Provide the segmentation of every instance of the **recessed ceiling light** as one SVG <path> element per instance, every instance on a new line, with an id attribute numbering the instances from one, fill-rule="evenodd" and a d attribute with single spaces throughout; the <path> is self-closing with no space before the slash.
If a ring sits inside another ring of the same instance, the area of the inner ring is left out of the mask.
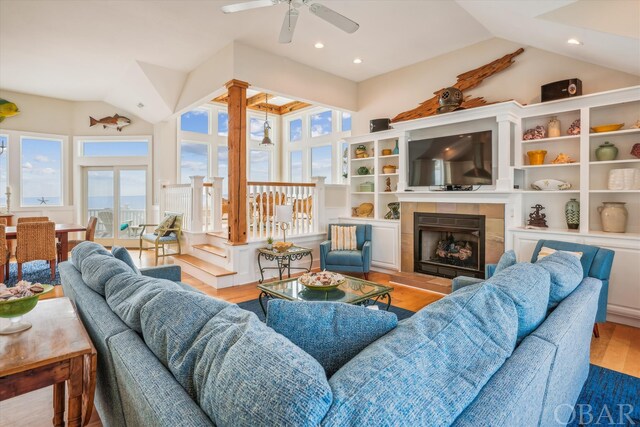
<path id="1" fill-rule="evenodd" d="M 138 108 L 143 108 L 145 105 L 141 102 L 140 101 L 137 105 Z"/>
<path id="2" fill-rule="evenodd" d="M 324 48 L 324 44 L 322 42 L 319 42 L 315 43 L 314 47 L 318 49 L 320 49 Z"/>
<path id="3" fill-rule="evenodd" d="M 362 59 L 360 58 L 355 58 L 353 61 L 354 64 L 360 64 L 362 63 Z"/>
<path id="4" fill-rule="evenodd" d="M 571 38 L 567 40 L 567 43 L 573 45 L 582 45 L 583 43 L 577 39 L 573 38 Z"/>

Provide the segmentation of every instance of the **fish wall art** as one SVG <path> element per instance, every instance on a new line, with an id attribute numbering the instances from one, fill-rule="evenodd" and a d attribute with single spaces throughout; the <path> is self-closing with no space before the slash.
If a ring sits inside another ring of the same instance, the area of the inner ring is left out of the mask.
<path id="1" fill-rule="evenodd" d="M 116 113 L 112 116 L 104 117 L 98 120 L 90 116 L 90 127 L 97 125 L 102 125 L 104 129 L 109 128 L 114 128 L 118 130 L 116 131 L 121 131 L 123 127 L 127 126 L 131 124 L 131 120 L 127 117 L 121 116 Z"/>
<path id="2" fill-rule="evenodd" d="M 20 113 L 20 112 L 16 104 L 4 99 L 0 98 L 0 124 L 5 120 L 5 118 L 14 116 Z"/>

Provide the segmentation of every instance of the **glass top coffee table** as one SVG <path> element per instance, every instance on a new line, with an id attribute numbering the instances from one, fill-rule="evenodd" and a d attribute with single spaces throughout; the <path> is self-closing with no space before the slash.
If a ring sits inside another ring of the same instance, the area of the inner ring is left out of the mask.
<path id="1" fill-rule="evenodd" d="M 376 283 L 353 277 L 345 276 L 346 282 L 334 289 L 328 291 L 309 289 L 299 282 L 297 278 L 276 281 L 268 283 L 259 284 L 258 287 L 261 291 L 259 298 L 260 305 L 266 316 L 266 310 L 264 302 L 270 298 L 278 298 L 293 301 L 322 301 L 341 302 L 351 304 L 355 304 L 368 306 L 377 302 L 386 302 L 386 310 L 388 310 L 391 304 L 391 294 L 393 287 L 381 285 Z"/>

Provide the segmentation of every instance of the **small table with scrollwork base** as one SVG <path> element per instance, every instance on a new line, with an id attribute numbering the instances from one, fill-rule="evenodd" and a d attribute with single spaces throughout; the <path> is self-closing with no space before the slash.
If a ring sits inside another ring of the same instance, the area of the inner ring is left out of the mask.
<path id="1" fill-rule="evenodd" d="M 264 283 L 264 271 L 269 270 L 278 270 L 279 276 L 279 280 L 283 280 L 283 272 L 286 270 L 289 279 L 291 276 L 291 270 L 303 270 L 310 273 L 313 263 L 313 256 L 312 249 L 295 246 L 283 252 L 279 252 L 272 249 L 264 248 L 258 248 L 258 265 L 261 276 L 259 283 Z M 309 267 L 292 267 L 290 262 L 300 260 L 307 256 L 310 257 Z M 277 266 L 267 267 L 263 267 L 260 259 L 264 259 L 267 261 L 276 261 Z"/>
<path id="2" fill-rule="evenodd" d="M 322 301 L 341 302 L 351 304 L 367 306 L 377 303 L 377 302 L 386 303 L 386 310 L 389 310 L 391 303 L 391 294 L 393 287 L 381 285 L 370 281 L 348 276 L 344 276 L 346 280 L 335 289 L 327 290 L 322 290 L 308 289 L 296 278 L 277 281 L 265 284 L 257 285 L 260 291 L 259 302 L 264 314 L 266 315 L 266 308 L 263 301 L 272 298 L 278 298 L 293 301 Z"/>

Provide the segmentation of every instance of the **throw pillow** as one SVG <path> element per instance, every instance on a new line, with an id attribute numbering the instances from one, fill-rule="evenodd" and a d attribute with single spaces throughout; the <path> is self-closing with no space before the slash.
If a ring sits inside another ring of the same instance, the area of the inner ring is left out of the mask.
<path id="1" fill-rule="evenodd" d="M 554 253 L 559 252 L 564 252 L 570 254 L 574 256 L 579 260 L 580 260 L 583 254 L 582 252 L 562 251 L 558 251 L 554 249 L 547 247 L 543 246 L 540 250 L 537 256 L 537 261 L 538 261 Z"/>
<path id="2" fill-rule="evenodd" d="M 517 260 L 516 259 L 516 255 L 514 250 L 509 250 L 502 255 L 496 266 L 494 273 L 495 274 L 511 266 L 516 264 Z"/>
<path id="3" fill-rule="evenodd" d="M 398 322 L 396 314 L 385 311 L 368 309 L 365 307 L 341 303 L 329 302 L 296 302 L 277 299 L 269 301 L 266 324 L 277 332 L 283 335 L 303 350 L 315 358 L 324 368 L 328 377 L 332 376 L 336 371 L 370 344 L 396 327 Z"/>
<path id="4" fill-rule="evenodd" d="M 172 231 L 164 231 L 167 229 L 172 227 L 175 221 L 176 217 L 173 215 L 167 215 L 155 230 L 153 234 L 159 235 L 157 234 L 162 233 L 162 237 L 167 236 L 172 233 L 170 232 Z"/>
<path id="5" fill-rule="evenodd" d="M 111 252 L 114 257 L 122 261 L 129 266 L 134 273 L 140 274 L 140 270 L 138 268 L 135 264 L 129 252 L 126 248 L 117 246 L 113 246 Z"/>
<path id="6" fill-rule="evenodd" d="M 331 225 L 331 250 L 357 250 L 356 226 L 349 226 Z"/>
<path id="7" fill-rule="evenodd" d="M 583 278 L 583 269 L 580 260 L 574 254 L 564 251 L 556 251 L 556 252 L 537 261 L 536 264 L 549 272 L 551 285 L 548 306 L 549 310 L 554 308 L 565 298 L 574 291 L 576 287 L 580 284 Z"/>

